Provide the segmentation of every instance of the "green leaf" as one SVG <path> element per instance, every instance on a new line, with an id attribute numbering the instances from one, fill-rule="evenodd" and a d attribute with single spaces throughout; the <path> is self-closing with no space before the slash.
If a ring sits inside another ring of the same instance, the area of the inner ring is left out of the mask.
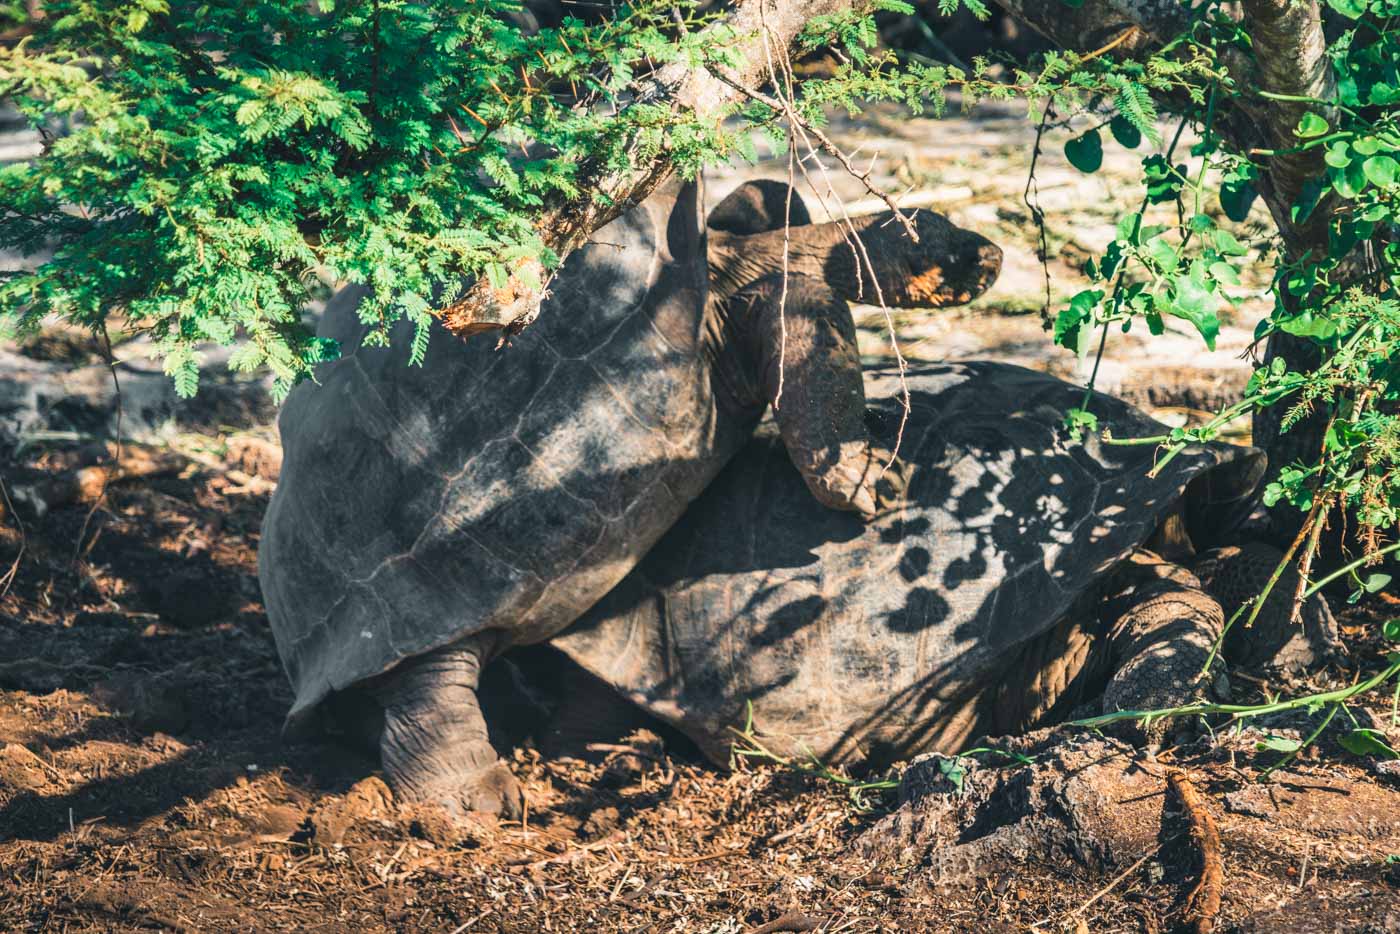
<path id="1" fill-rule="evenodd" d="M 1369 101 L 1372 105 L 1385 106 L 1400 102 L 1400 89 L 1388 83 L 1379 81 L 1372 85 L 1369 94 Z"/>
<path id="2" fill-rule="evenodd" d="M 957 793 L 961 794 L 964 790 L 964 785 L 968 770 L 961 763 L 960 758 L 939 756 L 937 761 L 941 775 L 953 785 Z"/>
<path id="3" fill-rule="evenodd" d="M 1212 236 L 1217 250 L 1227 256 L 1242 256 L 1248 254 L 1248 248 L 1239 242 L 1230 231 L 1221 228 L 1216 230 Z"/>
<path id="4" fill-rule="evenodd" d="M 1167 272 L 1175 271 L 1179 263 L 1179 254 L 1177 248 L 1165 239 L 1158 238 L 1151 240 L 1145 252 L 1147 256 L 1157 265 L 1160 271 Z"/>
<path id="5" fill-rule="evenodd" d="M 1117 239 L 1135 246 L 1140 244 L 1139 235 L 1141 228 L 1142 215 L 1135 212 L 1121 217 L 1116 226 Z M 1103 275 L 1107 276 L 1113 274 L 1106 269 Z"/>
<path id="6" fill-rule="evenodd" d="M 1380 154 L 1366 159 L 1362 166 L 1365 176 L 1375 185 L 1383 188 L 1392 184 L 1395 180 L 1400 164 L 1392 156 Z"/>
<path id="7" fill-rule="evenodd" d="M 1329 146 L 1324 155 L 1324 160 L 1326 164 L 1335 168 L 1344 168 L 1351 163 L 1350 146 L 1344 139 L 1333 143 Z"/>
<path id="8" fill-rule="evenodd" d="M 1338 331 L 1336 322 L 1326 316 L 1315 316 L 1311 311 L 1307 311 L 1279 323 L 1279 329 L 1295 336 L 1313 338 L 1319 340 L 1327 340 L 1335 336 Z"/>
<path id="9" fill-rule="evenodd" d="M 1295 130 L 1295 135 L 1304 139 L 1319 137 L 1329 132 L 1330 126 L 1327 121 L 1316 113 L 1308 112 L 1303 115 Z"/>
<path id="10" fill-rule="evenodd" d="M 1075 407 L 1066 412 L 1066 425 L 1073 437 L 1078 440 L 1085 431 L 1097 432 L 1099 425 L 1097 416 L 1091 411 Z"/>
<path id="11" fill-rule="evenodd" d="M 1345 198 L 1354 199 L 1364 191 L 1369 181 L 1364 170 L 1363 165 L 1356 162 L 1352 162 L 1343 169 L 1331 168 L 1327 172 L 1333 189 Z"/>
<path id="12" fill-rule="evenodd" d="M 1386 621 L 1382 625 L 1382 636 L 1389 641 L 1400 642 L 1400 619 L 1391 619 Z"/>
<path id="13" fill-rule="evenodd" d="M 1243 222 L 1247 217 L 1251 206 L 1258 196 L 1258 192 L 1248 179 L 1225 181 L 1221 187 L 1220 198 L 1222 209 L 1229 219 L 1236 222 Z"/>
<path id="14" fill-rule="evenodd" d="M 1240 282 L 1237 270 L 1228 263 L 1221 261 L 1215 261 L 1209 265 L 1209 271 L 1212 278 L 1227 285 L 1238 286 Z"/>
<path id="15" fill-rule="evenodd" d="M 1264 739 L 1257 742 L 1256 747 L 1258 751 L 1271 751 L 1288 754 L 1299 751 L 1302 747 L 1301 741 L 1294 739 L 1271 735 L 1267 735 Z"/>
<path id="16" fill-rule="evenodd" d="M 1068 160 L 1073 166 L 1082 172 L 1093 173 L 1101 167 L 1103 159 L 1102 139 L 1098 130 L 1094 129 L 1070 140 L 1065 145 L 1065 153 Z"/>
<path id="17" fill-rule="evenodd" d="M 1358 755 L 1374 755 L 1389 759 L 1400 758 L 1400 754 L 1389 745 L 1384 734 L 1372 729 L 1362 728 L 1356 728 L 1338 738 L 1339 744 L 1348 751 Z"/>
<path id="18" fill-rule="evenodd" d="M 1134 149 L 1142 143 L 1142 134 L 1136 126 L 1122 115 L 1118 115 L 1111 120 L 1109 126 L 1111 134 L 1118 143 L 1128 149 Z"/>
<path id="19" fill-rule="evenodd" d="M 1366 13 L 1368 6 L 1365 0 L 1327 0 L 1329 6 L 1337 12 L 1351 20 L 1357 20 Z"/>
<path id="20" fill-rule="evenodd" d="M 1369 575 L 1365 578 L 1362 584 L 1362 588 L 1368 593 L 1375 593 L 1381 590 L 1391 582 L 1392 576 L 1385 573 L 1377 572 Z"/>
<path id="21" fill-rule="evenodd" d="M 1054 331 L 1054 340 L 1056 344 L 1073 350 L 1081 356 L 1087 352 L 1092 332 L 1093 311 L 1104 297 L 1104 291 L 1094 289 L 1081 291 L 1072 298 L 1069 307 L 1061 311 L 1057 316 Z"/>
<path id="22" fill-rule="evenodd" d="M 1181 165 L 1174 167 L 1160 154 L 1155 154 L 1144 159 L 1142 165 L 1149 203 L 1156 204 L 1174 200 L 1178 197 L 1183 185 L 1185 166 Z"/>
<path id="23" fill-rule="evenodd" d="M 1213 284 L 1207 280 L 1203 263 L 1198 260 L 1192 263 L 1191 271 L 1185 275 L 1175 275 L 1171 279 L 1173 290 L 1172 298 L 1166 310 L 1172 314 L 1192 322 L 1205 340 L 1208 349 L 1213 351 L 1219 331 L 1219 322 L 1216 312 L 1219 305 L 1219 298 L 1213 290 Z"/>

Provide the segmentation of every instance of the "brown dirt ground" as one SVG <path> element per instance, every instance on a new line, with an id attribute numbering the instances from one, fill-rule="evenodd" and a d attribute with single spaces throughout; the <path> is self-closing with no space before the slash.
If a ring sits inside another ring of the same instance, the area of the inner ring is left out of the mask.
<path id="1" fill-rule="evenodd" d="M 0 685 L 0 931 L 556 931 L 1021 931 L 1160 931 L 1180 929 L 1198 858 L 1161 778 L 1169 765 L 1185 768 L 1220 823 L 1225 849 L 1224 931 L 1400 930 L 1400 870 L 1384 861 L 1400 852 L 1400 788 L 1337 750 L 1310 753 L 1268 786 L 1252 782 L 1253 740 L 1198 744 L 1150 758 L 1071 745 L 1020 777 L 1003 769 L 978 773 L 985 794 L 931 795 L 885 817 L 900 801 L 886 797 L 875 814 L 858 813 L 830 783 L 770 767 L 718 771 L 651 733 L 636 734 L 578 757 L 545 761 L 527 740 L 505 753 L 530 796 L 525 822 L 456 828 L 432 812 L 397 809 L 366 757 L 330 743 L 282 741 L 278 727 L 290 698 L 258 599 L 254 551 L 276 453 L 248 438 L 209 442 L 199 464 L 113 486 L 102 509 L 71 505 L 25 524 L 6 516 L 0 537 Z M 1352 667 L 1321 674 L 1313 683 L 1333 683 L 1374 667 L 1384 603 L 1347 611 Z M 76 454 L 50 448 L 4 468 L 9 487 L 73 464 Z M 975 873 L 947 874 L 947 855 L 980 847 Z M 1237 695 L 1306 687 L 1236 679 Z"/>

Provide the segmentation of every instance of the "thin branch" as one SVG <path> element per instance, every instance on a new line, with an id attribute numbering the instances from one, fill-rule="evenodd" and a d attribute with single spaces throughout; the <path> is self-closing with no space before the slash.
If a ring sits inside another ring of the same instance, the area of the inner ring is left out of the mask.
<path id="1" fill-rule="evenodd" d="M 839 161 L 847 173 L 862 184 L 871 194 L 881 199 L 901 223 L 912 240 L 918 242 L 919 238 L 914 224 L 900 209 L 894 197 L 873 184 L 870 179 L 871 169 L 862 172 L 853 165 L 848 156 L 819 129 L 801 117 L 791 106 L 756 89 L 744 86 L 724 76 L 720 76 L 720 80 L 752 99 L 786 115 L 789 120 L 801 127 L 808 134 L 816 138 L 823 150 Z"/>
<path id="2" fill-rule="evenodd" d="M 785 50 L 813 18 L 849 9 L 851 0 L 741 0 L 725 16 L 699 34 L 724 47 L 740 65 L 729 70 L 716 65 L 696 68 L 687 61 L 670 62 L 632 86 L 629 107 L 667 108 L 673 113 L 718 120 L 741 97 L 735 86 L 752 85 L 763 73 L 761 43 L 769 40 Z M 638 155 L 618 170 L 594 158 L 582 160 L 576 174 L 578 194 L 550 199 L 534 224 L 539 238 L 561 261 L 588 240 L 592 233 L 641 202 L 672 174 L 671 154 L 664 151 L 645 157 Z M 538 260 L 524 260 L 510 271 L 504 288 L 497 289 L 484 277 L 472 284 L 455 302 L 434 312 L 448 331 L 460 337 L 493 330 L 515 334 L 534 320 L 547 293 L 549 275 Z"/>

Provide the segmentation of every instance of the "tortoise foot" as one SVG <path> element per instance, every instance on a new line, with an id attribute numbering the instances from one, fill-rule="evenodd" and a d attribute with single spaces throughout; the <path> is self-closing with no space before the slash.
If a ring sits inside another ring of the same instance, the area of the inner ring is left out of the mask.
<path id="1" fill-rule="evenodd" d="M 438 650 L 411 661 L 392 672 L 375 692 L 383 707 L 384 722 L 380 740 L 381 761 L 394 793 L 405 801 L 440 804 L 455 816 L 480 811 L 509 818 L 522 814 L 522 796 L 519 783 L 499 759 L 489 741 L 487 728 L 477 697 L 482 649 L 476 640 L 468 640 L 456 646 Z"/>
<path id="2" fill-rule="evenodd" d="M 1290 671 L 1305 670 L 1344 650 L 1337 622 L 1322 594 L 1315 594 L 1301 602 L 1296 623 L 1293 617 L 1293 601 L 1299 589 L 1297 567 L 1289 564 L 1277 580 L 1252 625 L 1247 625 L 1250 613 L 1242 612 L 1226 636 L 1225 653 L 1231 664 L 1247 668 L 1274 668 Z M 1264 591 L 1283 557 L 1282 552 L 1264 543 L 1248 543 L 1244 545 L 1219 548 L 1202 555 L 1195 569 L 1206 589 L 1220 601 L 1227 619 L 1233 617 L 1245 603 Z"/>
<path id="3" fill-rule="evenodd" d="M 485 767 L 473 770 L 436 771 L 430 774 L 415 772 L 412 768 L 391 770 L 386 767 L 389 783 L 398 797 L 408 802 L 441 806 L 453 818 L 464 819 L 473 814 L 485 814 L 508 820 L 519 819 L 523 811 L 524 796 L 519 782 L 503 762 L 497 761 Z"/>
<path id="4" fill-rule="evenodd" d="M 474 736 L 460 734 L 465 731 L 437 730 L 426 736 L 420 723 L 408 721 L 401 711 L 388 710 L 380 746 L 381 760 L 389 784 L 397 797 L 403 801 L 440 805 L 455 817 L 463 817 L 472 812 L 489 814 L 508 819 L 518 818 L 522 812 L 523 794 L 518 781 L 488 743 Z"/>

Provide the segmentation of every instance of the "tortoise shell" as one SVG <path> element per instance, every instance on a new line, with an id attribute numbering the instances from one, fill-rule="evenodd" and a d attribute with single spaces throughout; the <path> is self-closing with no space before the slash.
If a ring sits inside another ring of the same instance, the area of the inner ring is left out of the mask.
<path id="1" fill-rule="evenodd" d="M 290 393 L 278 421 L 286 459 L 263 525 L 258 568 L 273 633 L 296 696 L 288 721 L 292 724 L 330 693 L 384 672 L 398 662 L 485 629 L 501 633 L 500 648 L 543 640 L 574 620 L 622 578 L 741 446 L 758 417 L 717 419 L 709 365 L 703 352 L 707 270 L 701 196 L 693 182 L 655 196 L 606 227 L 564 263 L 539 321 L 498 352 L 490 335 L 462 342 L 435 328 L 422 366 L 407 366 L 407 334 L 396 334 L 392 350 L 359 345 L 365 329 L 355 313 L 363 291 L 349 288 L 331 300 L 319 332 L 342 342 L 346 354 Z"/>
<path id="2" fill-rule="evenodd" d="M 1095 436 L 1073 443 L 1064 428 L 1066 412 L 1084 403 L 1084 390 L 1042 373 L 992 362 L 920 366 L 907 374 L 912 406 L 899 450 L 910 471 L 903 504 L 870 523 L 814 504 L 768 422 L 626 580 L 552 644 L 636 703 L 690 735 L 715 761 L 723 762 L 748 704 L 769 748 L 787 755 L 814 753 L 829 762 L 865 758 L 890 761 L 931 749 L 954 751 L 984 728 L 1000 682 L 1020 649 L 1049 631 L 1105 574 L 1150 536 L 1188 488 L 1193 537 L 1220 532 L 1247 510 L 1263 464 L 1258 451 L 1220 444 L 1190 447 L 1152 476 L 1156 445 L 1114 445 Z M 894 374 L 866 372 L 872 433 L 892 446 L 900 421 L 899 382 Z M 1095 394 L 1090 408 L 1118 439 L 1159 435 L 1168 429 L 1122 401 Z"/>

